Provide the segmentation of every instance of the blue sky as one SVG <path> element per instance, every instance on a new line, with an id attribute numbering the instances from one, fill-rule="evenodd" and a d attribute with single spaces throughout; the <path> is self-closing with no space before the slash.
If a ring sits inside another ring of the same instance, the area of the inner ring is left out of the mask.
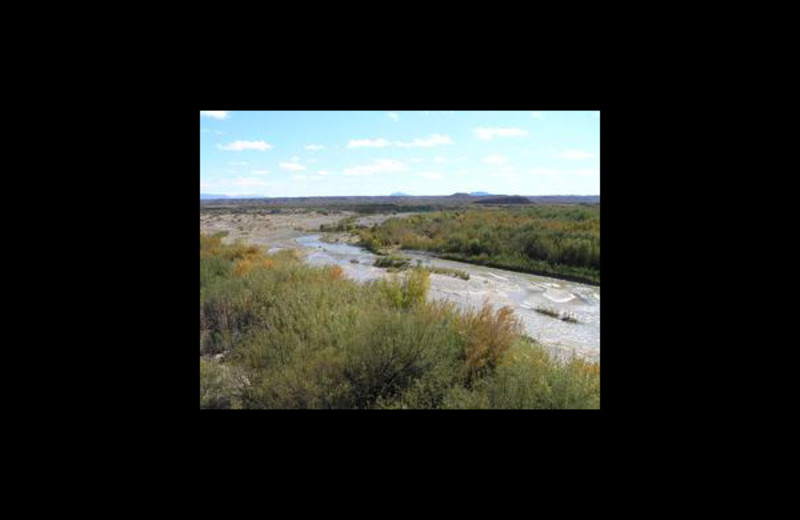
<path id="1" fill-rule="evenodd" d="M 270 197 L 380 195 L 402 192 L 414 195 L 449 195 L 456 192 L 482 191 L 512 195 L 600 195 L 600 114 L 590 111 L 270 111 L 200 111 L 200 192 L 229 195 L 258 195 Z"/>

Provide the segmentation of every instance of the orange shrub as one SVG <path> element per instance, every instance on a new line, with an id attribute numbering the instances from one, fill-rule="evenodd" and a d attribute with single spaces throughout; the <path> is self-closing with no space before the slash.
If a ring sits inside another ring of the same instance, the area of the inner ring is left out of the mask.
<path id="1" fill-rule="evenodd" d="M 502 356 L 514 343 L 521 332 L 521 325 L 514 315 L 512 309 L 504 306 L 495 313 L 492 307 L 487 303 L 480 310 L 466 314 L 464 318 L 465 334 L 467 342 L 465 352 L 466 370 L 470 380 L 495 368 L 501 360 Z"/>
<path id="2" fill-rule="evenodd" d="M 234 271 L 235 276 L 242 276 L 248 273 L 253 268 L 253 264 L 249 259 L 244 259 L 239 261 L 235 264 Z"/>
<path id="3" fill-rule="evenodd" d="M 600 368 L 599 364 L 593 363 L 588 362 L 582 359 L 576 359 L 574 362 L 580 370 L 582 372 L 588 376 L 593 377 L 599 376 L 600 372 Z"/>

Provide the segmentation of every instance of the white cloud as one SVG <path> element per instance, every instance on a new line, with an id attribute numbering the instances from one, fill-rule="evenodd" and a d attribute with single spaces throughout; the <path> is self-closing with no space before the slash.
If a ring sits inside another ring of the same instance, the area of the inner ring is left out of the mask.
<path id="1" fill-rule="evenodd" d="M 229 164 L 233 166 L 241 165 L 246 166 L 250 164 L 247 162 L 230 162 Z"/>
<path id="2" fill-rule="evenodd" d="M 317 145 L 309 144 L 311 145 L 306 145 L 305 148 L 307 150 L 315 151 L 324 149 L 326 147 L 322 145 Z"/>
<path id="3" fill-rule="evenodd" d="M 495 137 L 515 137 L 528 135 L 527 131 L 517 128 L 486 128 L 482 127 L 474 129 L 475 134 L 478 139 L 486 140 L 490 140 Z"/>
<path id="4" fill-rule="evenodd" d="M 273 184 L 269 182 L 259 179 L 254 178 L 240 177 L 230 182 L 231 185 L 238 186 L 268 186 Z"/>
<path id="5" fill-rule="evenodd" d="M 267 170 L 254 170 L 256 171 L 251 171 L 251 174 L 256 175 L 265 175 L 269 174 L 269 171 Z"/>
<path id="6" fill-rule="evenodd" d="M 566 150 L 566 151 L 556 154 L 555 153 L 555 157 L 569 160 L 580 160 L 585 159 L 592 158 L 597 155 L 580 150 Z"/>
<path id="7" fill-rule="evenodd" d="M 290 162 L 299 162 L 300 160 L 301 159 L 297 156 L 293 156 L 290 160 Z"/>
<path id="8" fill-rule="evenodd" d="M 453 142 L 449 136 L 436 133 L 438 134 L 432 134 L 426 138 L 415 138 L 414 141 L 409 143 L 397 141 L 394 144 L 399 147 L 431 147 L 443 144 L 452 144 Z"/>
<path id="9" fill-rule="evenodd" d="M 316 172 L 318 173 L 316 174 L 325 176 L 329 175 L 329 173 L 328 171 L 321 170 Z"/>
<path id="10" fill-rule="evenodd" d="M 282 169 L 293 171 L 301 171 L 306 169 L 306 167 L 302 165 L 298 164 L 294 162 L 283 162 L 278 166 Z"/>
<path id="11" fill-rule="evenodd" d="M 531 170 L 529 170 L 529 174 L 534 175 L 559 175 L 560 171 L 551 169 L 543 168 L 535 168 Z"/>
<path id="12" fill-rule="evenodd" d="M 504 155 L 494 155 L 488 156 L 483 158 L 482 160 L 484 163 L 497 165 L 508 164 L 508 158 Z"/>
<path id="13" fill-rule="evenodd" d="M 415 163 L 419 163 L 424 161 L 424 159 L 420 158 L 411 158 L 410 161 Z"/>
<path id="14" fill-rule="evenodd" d="M 380 148 L 389 146 L 393 144 L 398 147 L 404 148 L 415 147 L 431 147 L 443 144 L 452 144 L 453 142 L 449 136 L 441 134 L 432 134 L 426 138 L 416 138 L 411 142 L 396 141 L 393 143 L 383 138 L 376 139 L 350 140 L 347 148 L 366 147 L 371 147 Z"/>
<path id="15" fill-rule="evenodd" d="M 575 171 L 576 174 L 586 176 L 595 176 L 600 174 L 599 170 L 594 170 L 590 169 L 588 170 L 579 170 Z"/>
<path id="16" fill-rule="evenodd" d="M 200 111 L 200 116 L 211 117 L 217 119 L 226 119 L 229 115 L 229 111 Z"/>
<path id="17" fill-rule="evenodd" d="M 532 117 L 539 119 L 541 119 L 543 116 L 543 112 L 541 111 L 532 111 L 531 113 Z"/>
<path id="18" fill-rule="evenodd" d="M 227 151 L 234 151 L 253 150 L 264 151 L 273 148 L 273 146 L 263 141 L 245 141 L 240 140 L 224 145 L 217 145 L 219 149 Z"/>
<path id="19" fill-rule="evenodd" d="M 217 130 L 207 129 L 201 128 L 201 133 L 207 133 L 212 132 L 218 135 L 221 135 L 225 133 Z"/>
<path id="20" fill-rule="evenodd" d="M 423 177 L 429 180 L 433 180 L 437 181 L 439 180 L 443 180 L 445 177 L 442 173 L 438 172 L 420 172 L 418 175 Z"/>
<path id="21" fill-rule="evenodd" d="M 349 140 L 348 148 L 367 147 L 385 147 L 390 145 L 390 143 L 387 139 L 379 138 L 381 139 L 369 140 L 371 139 L 353 140 Z"/>
<path id="22" fill-rule="evenodd" d="M 398 121 L 399 119 L 399 115 L 395 112 L 389 112 L 388 115 L 391 118 L 395 121 Z"/>
<path id="23" fill-rule="evenodd" d="M 343 173 L 346 176 L 366 176 L 383 173 L 396 173 L 406 171 L 406 165 L 399 161 L 390 159 L 375 160 L 372 164 L 355 166 L 344 170 Z"/>
<path id="24" fill-rule="evenodd" d="M 444 163 L 446 159 L 442 156 L 437 156 L 434 158 L 434 162 L 439 163 Z"/>
<path id="25" fill-rule="evenodd" d="M 304 175 L 293 175 L 292 178 L 294 180 L 305 180 L 308 178 Z"/>

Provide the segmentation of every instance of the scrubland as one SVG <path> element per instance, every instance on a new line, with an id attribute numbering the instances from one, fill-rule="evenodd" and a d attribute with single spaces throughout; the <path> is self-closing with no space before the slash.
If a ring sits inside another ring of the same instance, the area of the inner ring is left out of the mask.
<path id="1" fill-rule="evenodd" d="M 425 270 L 412 267 L 393 277 L 360 284 L 346 278 L 340 266 L 307 266 L 292 249 L 268 255 L 260 247 L 241 243 L 223 244 L 222 235 L 201 234 L 200 241 L 200 408 L 244 408 L 267 409 L 300 408 L 335 409 L 572 409 L 599 408 L 600 366 L 577 357 L 565 362 L 555 359 L 545 348 L 522 335 L 520 325 L 509 308 L 460 310 L 450 303 L 428 301 L 429 275 Z"/>
<path id="2" fill-rule="evenodd" d="M 533 207 L 465 208 L 414 215 L 403 218 L 391 218 L 369 228 L 353 227 L 350 221 L 343 222 L 344 229 L 358 234 L 362 245 L 374 252 L 380 253 L 393 248 L 429 251 L 442 258 L 549 276 L 598 285 L 600 281 L 600 206 L 548 206 L 538 205 Z"/>

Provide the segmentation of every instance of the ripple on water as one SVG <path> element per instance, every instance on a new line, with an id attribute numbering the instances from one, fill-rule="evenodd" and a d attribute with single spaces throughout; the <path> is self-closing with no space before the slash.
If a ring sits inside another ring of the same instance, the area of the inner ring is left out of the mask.
<path id="1" fill-rule="evenodd" d="M 333 258 L 329 255 L 323 252 L 314 252 L 309 254 L 308 254 L 306 258 L 308 262 L 313 263 L 333 263 Z"/>
<path id="2" fill-rule="evenodd" d="M 568 302 L 575 299 L 575 295 L 566 291 L 555 289 L 549 289 L 542 295 L 551 301 L 558 303 L 563 303 Z"/>

